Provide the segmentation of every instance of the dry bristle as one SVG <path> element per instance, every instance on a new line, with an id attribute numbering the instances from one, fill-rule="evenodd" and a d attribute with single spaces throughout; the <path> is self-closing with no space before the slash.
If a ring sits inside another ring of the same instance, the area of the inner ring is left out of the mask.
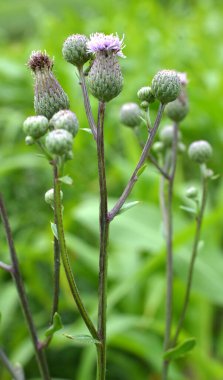
<path id="1" fill-rule="evenodd" d="M 33 51 L 27 63 L 31 70 L 35 72 L 37 70 L 41 70 L 45 68 L 52 69 L 53 65 L 53 61 L 51 60 L 47 54 L 40 51 Z"/>

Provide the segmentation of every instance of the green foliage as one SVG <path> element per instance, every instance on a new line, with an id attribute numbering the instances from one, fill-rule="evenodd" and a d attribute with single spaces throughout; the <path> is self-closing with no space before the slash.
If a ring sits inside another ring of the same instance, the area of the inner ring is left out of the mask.
<path id="1" fill-rule="evenodd" d="M 120 61 L 124 77 L 124 90 L 106 109 L 105 147 L 110 208 L 115 204 L 139 157 L 140 149 L 131 130 L 119 124 L 119 109 L 124 102 L 137 101 L 137 92 L 141 86 L 149 86 L 154 75 L 160 69 L 174 69 L 187 72 L 189 80 L 188 91 L 191 111 L 182 123 L 183 139 L 188 144 L 197 139 L 209 140 L 214 149 L 211 167 L 217 174 L 222 172 L 222 88 L 223 84 L 222 71 L 223 56 L 222 43 L 223 24 L 222 19 L 223 5 L 221 1 L 201 0 L 194 2 L 177 1 L 113 0 L 112 4 L 97 0 L 85 2 L 66 0 L 62 1 L 42 0 L 38 2 L 8 0 L 0 4 L 0 33 L 1 37 L 0 56 L 0 137 L 0 188 L 5 198 L 32 312 L 39 332 L 43 335 L 49 325 L 53 290 L 53 237 L 49 224 L 53 211 L 44 203 L 44 194 L 52 185 L 52 169 L 37 153 L 36 147 L 25 146 L 22 125 L 26 117 L 34 114 L 32 78 L 25 65 L 32 50 L 44 49 L 55 58 L 54 72 L 70 99 L 71 108 L 77 115 L 82 130 L 89 132 L 75 69 L 63 60 L 61 51 L 63 42 L 68 35 L 75 33 L 89 34 L 98 31 L 125 34 L 125 60 Z M 126 380 L 157 379 L 160 372 L 164 326 L 165 279 L 165 251 L 159 207 L 159 176 L 150 164 L 139 180 L 128 202 L 139 200 L 140 204 L 117 217 L 111 227 L 109 250 L 108 329 L 108 380 Z M 223 379 L 222 356 L 223 260 L 222 256 L 223 188 L 220 177 L 210 188 L 209 205 L 205 215 L 202 236 L 204 243 L 196 261 L 191 300 L 182 334 L 182 341 L 192 335 L 196 336 L 197 345 L 186 358 L 174 362 L 170 372 L 170 380 L 186 380 L 189 372 L 192 380 L 219 380 Z M 97 308 L 98 233 L 98 191 L 96 154 L 91 134 L 79 132 L 74 145 L 74 160 L 67 163 L 66 176 L 61 179 L 64 192 L 64 219 L 68 247 L 73 267 L 87 310 L 95 319 Z M 174 292 L 176 300 L 174 306 L 174 323 L 176 323 L 182 304 L 194 230 L 194 216 L 182 211 L 179 206 L 184 203 L 182 181 L 199 187 L 197 166 L 190 163 L 185 153 L 179 160 L 174 198 L 174 259 L 175 269 Z M 0 342 L 13 363 L 19 362 L 24 366 L 27 379 L 39 377 L 33 358 L 33 351 L 14 285 L 9 274 L 0 271 L 0 310 L 2 317 L 0 328 Z M 80 350 L 72 339 L 66 339 L 59 330 L 55 335 L 48 352 L 51 373 L 54 378 L 82 380 L 94 380 L 95 348 L 88 345 Z M 85 336 L 87 332 L 73 303 L 65 276 L 62 270 L 60 312 L 65 330 L 73 336 Z M 0 259 L 9 264 L 8 249 L 0 227 Z M 0 380 L 10 380 L 8 373 L 0 366 Z M 151 106 L 151 120 L 157 107 L 156 103 Z M 92 98 L 93 110 L 96 115 L 96 101 Z M 56 363 L 64 363 L 64 371 Z"/>

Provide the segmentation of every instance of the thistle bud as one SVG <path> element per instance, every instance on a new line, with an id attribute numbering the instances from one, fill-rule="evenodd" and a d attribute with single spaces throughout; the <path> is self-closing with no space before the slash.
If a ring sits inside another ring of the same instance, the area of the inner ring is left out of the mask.
<path id="1" fill-rule="evenodd" d="M 87 79 L 89 89 L 94 97 L 103 102 L 107 102 L 119 95 L 122 89 L 123 85 L 123 79 L 119 63 L 117 57 L 118 56 L 124 57 L 121 50 L 123 46 L 122 41 L 119 40 L 118 36 L 111 35 L 107 35 L 107 36 L 102 33 L 96 33 L 91 36 L 89 41 L 87 44 L 88 52 L 96 54 L 91 68 L 88 74 Z"/>
<path id="2" fill-rule="evenodd" d="M 165 112 L 168 117 L 172 120 L 176 122 L 180 122 L 181 121 L 185 118 L 189 111 L 189 106 L 188 97 L 186 91 L 186 84 L 188 83 L 186 73 L 177 73 L 180 80 L 181 86 L 181 90 L 179 96 L 173 101 L 167 104 L 165 108 Z"/>
<path id="3" fill-rule="evenodd" d="M 188 153 L 191 160 L 192 160 L 199 164 L 202 164 L 206 162 L 211 158 L 212 154 L 212 148 L 210 144 L 207 141 L 203 140 L 199 140 L 201 141 L 196 141 L 192 143 L 189 147 Z"/>
<path id="4" fill-rule="evenodd" d="M 37 115 L 43 115 L 49 119 L 57 112 L 62 109 L 69 109 L 69 102 L 68 98 L 66 94 L 55 77 L 52 72 L 53 62 L 46 54 L 39 51 L 35 51 L 37 52 L 33 52 L 28 62 L 28 65 L 33 72 L 35 77 L 35 86 L 34 105 L 35 111 Z"/>
<path id="5" fill-rule="evenodd" d="M 87 50 L 87 42 L 88 40 L 86 36 L 78 34 L 74 34 L 74 35 L 69 36 L 65 41 L 63 45 L 62 52 L 64 59 L 68 62 L 78 67 L 82 66 L 90 59 L 91 55 Z"/>
<path id="6" fill-rule="evenodd" d="M 160 153 L 164 150 L 164 146 L 163 142 L 158 141 L 153 144 L 152 148 L 155 153 Z"/>
<path id="7" fill-rule="evenodd" d="M 56 129 L 64 129 L 71 133 L 73 136 L 74 137 L 75 137 L 77 133 L 79 128 L 79 124 L 78 120 L 76 116 L 72 111 L 68 110 L 62 110 L 58 112 L 51 118 L 50 122 L 50 126 Z"/>
<path id="8" fill-rule="evenodd" d="M 147 111 L 149 107 L 149 103 L 147 101 L 143 101 L 140 103 L 140 107 L 144 110 Z"/>
<path id="9" fill-rule="evenodd" d="M 72 149 L 73 138 L 70 132 L 67 131 L 63 129 L 52 130 L 47 136 L 45 142 L 47 150 L 51 153 L 57 155 L 63 155 L 71 151 Z"/>
<path id="10" fill-rule="evenodd" d="M 48 204 L 53 208 L 54 208 L 54 189 L 52 188 L 48 190 L 45 194 L 45 202 Z M 60 189 L 60 197 L 62 201 L 63 198 L 63 193 Z"/>
<path id="11" fill-rule="evenodd" d="M 141 111 L 139 107 L 136 103 L 125 103 L 121 108 L 120 112 L 120 116 L 121 122 L 125 125 L 133 128 L 139 125 L 140 125 L 141 121 L 140 115 L 141 117 Z"/>
<path id="12" fill-rule="evenodd" d="M 32 136 L 26 136 L 25 141 L 26 145 L 32 145 L 36 142 L 35 141 Z"/>
<path id="13" fill-rule="evenodd" d="M 159 135 L 160 139 L 166 147 L 167 146 L 171 146 L 173 142 L 174 138 L 174 127 L 171 125 L 166 125 L 161 131 Z M 182 139 L 181 138 L 181 134 L 179 130 L 178 132 L 178 140 Z"/>
<path id="14" fill-rule="evenodd" d="M 183 154 L 186 150 L 186 145 L 184 143 L 180 142 L 178 142 L 177 149 L 177 151 L 181 154 Z"/>
<path id="15" fill-rule="evenodd" d="M 47 132 L 49 125 L 48 119 L 44 116 L 30 116 L 24 121 L 23 125 L 23 129 L 24 133 L 30 137 L 30 135 L 33 139 L 37 139 L 43 136 Z M 29 140 L 30 139 L 26 140 L 29 141 Z"/>
<path id="16" fill-rule="evenodd" d="M 149 87 L 142 87 L 137 93 L 137 97 L 138 95 L 139 100 L 143 101 L 141 102 L 145 101 L 149 103 L 153 103 L 155 100 L 154 93 L 153 95 L 151 87 L 147 86 Z"/>
<path id="17" fill-rule="evenodd" d="M 157 99 L 163 104 L 166 104 L 174 100 L 178 97 L 179 94 L 181 89 L 181 85 L 180 80 L 176 72 L 172 70 L 162 70 L 157 73 L 154 77 L 152 81 L 152 92 Z"/>
<path id="18" fill-rule="evenodd" d="M 186 190 L 186 197 L 190 199 L 197 199 L 198 193 L 197 187 L 196 189 L 194 186 L 192 186 Z"/>

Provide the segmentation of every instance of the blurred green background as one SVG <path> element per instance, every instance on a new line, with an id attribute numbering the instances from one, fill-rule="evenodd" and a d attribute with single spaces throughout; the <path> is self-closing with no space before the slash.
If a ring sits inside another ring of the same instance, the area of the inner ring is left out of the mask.
<path id="1" fill-rule="evenodd" d="M 51 169 L 45 160 L 39 157 L 35 148 L 25 146 L 22 125 L 24 119 L 33 113 L 33 79 L 25 64 L 32 50 L 46 50 L 55 60 L 54 73 L 69 96 L 72 110 L 77 114 L 82 128 L 88 128 L 75 68 L 63 61 L 61 50 L 63 42 L 68 35 L 76 33 L 90 34 L 97 32 L 125 34 L 125 60 L 120 60 L 125 80 L 124 89 L 120 96 L 108 104 L 105 135 L 106 141 L 106 157 L 109 197 L 112 205 L 120 194 L 140 155 L 140 150 L 131 130 L 120 125 L 119 108 L 125 101 L 137 101 L 136 92 L 142 85 L 149 85 L 154 74 L 160 69 L 169 68 L 187 72 L 189 81 L 190 114 L 180 126 L 186 145 L 196 139 L 206 139 L 213 145 L 214 153 L 210 166 L 221 177 L 210 185 L 209 201 L 202 232 L 204 245 L 197 259 L 190 305 L 181 337 L 197 337 L 197 346 L 185 359 L 179 360 L 171 367 L 170 380 L 223 380 L 223 288 L 222 223 L 223 219 L 222 155 L 223 130 L 222 126 L 223 86 L 222 68 L 223 64 L 223 3 L 219 0 L 177 0 L 138 0 L 89 1 L 73 0 L 53 1 L 3 0 L 0 5 L 0 190 L 4 194 L 33 315 L 40 334 L 48 327 L 52 294 L 53 238 L 49 223 L 53 218 L 52 213 L 44 201 L 44 192 L 53 186 Z M 144 172 L 129 199 L 143 201 L 139 206 L 116 218 L 111 228 L 109 257 L 108 344 L 108 380 L 160 380 L 164 324 L 165 278 L 165 247 L 162 235 L 162 225 L 159 208 L 159 174 L 151 167 Z M 78 284 L 89 312 L 95 319 L 97 307 L 98 234 L 97 218 L 98 200 L 97 166 L 94 142 L 89 134 L 80 131 L 75 141 L 73 161 L 67 164 L 66 171 L 75 181 L 72 187 L 64 185 L 64 213 L 67 242 Z M 174 321 L 176 322 L 182 303 L 194 229 L 194 220 L 178 207 L 185 202 L 184 191 L 189 184 L 199 184 L 199 169 L 190 162 L 186 154 L 179 159 L 174 196 L 174 224 L 175 228 L 174 251 Z M 15 289 L 10 277 L 0 271 L 0 310 L 2 317 L 0 328 L 0 342 L 13 363 L 20 362 L 24 367 L 28 380 L 39 376 Z M 55 337 L 47 353 L 52 377 L 73 380 L 95 380 L 95 347 L 77 347 L 60 332 Z M 60 308 L 65 333 L 73 335 L 87 332 L 72 301 L 66 280 L 62 270 Z M 10 262 L 2 228 L 0 232 L 0 260 Z M 11 379 L 0 363 L 0 380 Z M 92 99 L 93 110 L 96 114 L 97 103 Z M 162 125 L 170 122 L 164 118 Z"/>

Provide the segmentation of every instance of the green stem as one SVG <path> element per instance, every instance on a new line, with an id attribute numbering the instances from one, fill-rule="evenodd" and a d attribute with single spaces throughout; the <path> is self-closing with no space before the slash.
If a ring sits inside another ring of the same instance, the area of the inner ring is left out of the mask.
<path id="1" fill-rule="evenodd" d="M 99 295 L 98 318 L 98 333 L 101 343 L 98 347 L 98 380 L 105 380 L 106 374 L 106 320 L 107 298 L 107 274 L 108 260 L 107 249 L 109 229 L 109 224 L 107 212 L 107 196 L 106 175 L 105 170 L 104 147 L 104 120 L 105 104 L 101 102 L 99 104 L 97 138 L 98 171 L 99 175 L 100 201 L 100 211 L 99 215 L 100 229 L 100 248 L 99 271 Z"/>
<path id="2" fill-rule="evenodd" d="M 184 322 L 189 301 L 192 283 L 194 267 L 195 261 L 197 254 L 200 237 L 203 218 L 206 204 L 207 196 L 207 190 L 208 180 L 202 173 L 202 193 L 201 206 L 198 214 L 196 220 L 196 228 L 193 245 L 191 258 L 189 267 L 185 296 L 184 301 L 180 317 L 177 326 L 175 334 L 172 342 L 172 346 L 175 346 L 176 344 Z"/>
<path id="3" fill-rule="evenodd" d="M 145 162 L 147 158 L 148 154 L 149 151 L 153 142 L 160 123 L 165 106 L 166 105 L 160 104 L 157 116 L 155 121 L 154 126 L 151 130 L 142 152 L 139 160 L 128 183 L 125 188 L 122 194 L 114 206 L 110 212 L 109 210 L 108 217 L 109 221 L 111 221 L 118 213 L 125 202 L 135 184 L 138 179 L 138 175 L 137 177 L 138 172 Z"/>
<path id="4" fill-rule="evenodd" d="M 82 317 L 89 331 L 94 339 L 98 340 L 98 334 L 84 306 L 79 293 L 72 271 L 69 258 L 67 251 L 64 233 L 62 214 L 62 209 L 60 191 L 60 182 L 59 180 L 57 164 L 54 161 L 53 165 L 54 171 L 54 207 L 57 229 L 59 246 L 62 260 L 67 279 L 68 281 L 73 298 Z"/>
<path id="5" fill-rule="evenodd" d="M 42 346 L 38 339 L 37 333 L 29 307 L 28 301 L 25 290 L 20 269 L 18 260 L 10 227 L 8 217 L 2 196 L 0 194 L 0 212 L 6 236 L 11 257 L 12 265 L 12 275 L 14 279 L 21 304 L 22 308 L 32 340 L 35 351 L 37 361 L 38 365 L 43 380 L 51 380 L 48 367 L 44 351 Z"/>
<path id="6" fill-rule="evenodd" d="M 169 177 L 168 184 L 167 198 L 167 202 L 165 202 L 165 196 L 164 191 L 162 196 L 163 200 L 163 217 L 165 229 L 166 249 L 167 253 L 166 272 L 166 319 L 165 324 L 164 347 L 164 353 L 170 346 L 171 337 L 172 315 L 173 293 L 173 220 L 172 216 L 173 196 L 173 188 L 176 169 L 177 152 L 178 132 L 178 126 L 175 122 L 174 126 L 174 136 L 172 145 L 171 156 L 171 173 Z M 163 360 L 162 380 L 167 380 L 169 363 L 167 360 Z M 169 165 L 168 161 L 166 165 Z"/>
<path id="7" fill-rule="evenodd" d="M 2 362 L 8 371 L 11 375 L 14 380 L 21 380 L 21 376 L 18 374 L 17 373 L 16 369 L 14 367 L 11 363 L 2 349 L 0 347 L 0 361 L 2 361 Z"/>
<path id="8" fill-rule="evenodd" d="M 90 103 L 87 89 L 86 85 L 85 76 L 83 71 L 83 67 L 79 67 L 78 69 L 80 78 L 80 83 L 82 91 L 84 102 L 84 103 L 86 114 L 88 121 L 90 127 L 95 140 L 96 140 L 97 136 L 97 131 L 96 127 L 92 113 L 91 107 Z"/>

